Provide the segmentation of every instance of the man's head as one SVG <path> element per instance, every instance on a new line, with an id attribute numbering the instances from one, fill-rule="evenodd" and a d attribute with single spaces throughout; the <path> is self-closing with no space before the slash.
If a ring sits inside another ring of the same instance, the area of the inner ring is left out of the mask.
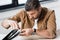
<path id="1" fill-rule="evenodd" d="M 27 12 L 27 13 L 31 19 L 34 18 L 32 19 L 36 19 L 39 15 L 41 11 L 41 6 L 39 0 L 27 0 L 26 4 L 25 5 L 25 9 Z"/>

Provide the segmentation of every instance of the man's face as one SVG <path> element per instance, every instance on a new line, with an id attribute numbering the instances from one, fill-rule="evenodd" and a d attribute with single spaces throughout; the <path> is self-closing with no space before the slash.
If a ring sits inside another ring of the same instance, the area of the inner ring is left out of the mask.
<path id="1" fill-rule="evenodd" d="M 27 13 L 30 18 L 30 19 L 34 19 L 38 18 L 38 17 L 40 13 L 40 11 L 38 10 L 30 10 L 32 11 L 27 11 Z"/>

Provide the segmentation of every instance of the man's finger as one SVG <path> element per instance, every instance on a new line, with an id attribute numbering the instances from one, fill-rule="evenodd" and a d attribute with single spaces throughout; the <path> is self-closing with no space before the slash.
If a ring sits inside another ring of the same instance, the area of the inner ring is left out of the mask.
<path id="1" fill-rule="evenodd" d="M 18 23 L 18 28 L 21 29 L 22 29 L 21 22 Z"/>
<path id="2" fill-rule="evenodd" d="M 18 28 L 17 23 L 13 22 L 14 25 L 17 30 Z"/>
<path id="3" fill-rule="evenodd" d="M 22 32 L 25 32 L 26 30 L 27 29 L 23 29 Z"/>
<path id="4" fill-rule="evenodd" d="M 26 35 L 25 31 L 24 33 L 20 33 L 21 36 L 25 36 Z"/>

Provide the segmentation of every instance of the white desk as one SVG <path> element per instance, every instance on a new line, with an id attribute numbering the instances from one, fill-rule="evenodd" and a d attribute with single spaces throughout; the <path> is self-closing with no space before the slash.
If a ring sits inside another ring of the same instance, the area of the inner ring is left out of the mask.
<path id="1" fill-rule="evenodd" d="M 28 37 L 22 36 L 18 36 L 11 40 L 60 40 L 60 31 L 58 29 L 57 33 L 57 37 L 54 39 L 39 39 L 39 37 L 35 35 L 30 36 Z M 8 34 L 0 34 L 0 40 L 1 40 Z"/>

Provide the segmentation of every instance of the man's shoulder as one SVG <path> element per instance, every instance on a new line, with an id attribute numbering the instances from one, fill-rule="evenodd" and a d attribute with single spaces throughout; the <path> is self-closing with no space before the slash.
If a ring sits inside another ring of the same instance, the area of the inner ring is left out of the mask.
<path id="1" fill-rule="evenodd" d="M 20 9 L 18 13 L 21 17 L 25 17 L 26 13 L 25 9 Z"/>
<path id="2" fill-rule="evenodd" d="M 54 12 L 54 10 L 50 8 L 44 7 L 41 8 L 48 11 L 46 12 Z"/>
<path id="3" fill-rule="evenodd" d="M 19 14 L 23 14 L 25 10 L 24 9 L 20 9 L 18 12 Z"/>
<path id="4" fill-rule="evenodd" d="M 43 13 L 45 13 L 44 19 L 45 17 L 46 19 L 49 18 L 49 17 L 52 13 L 53 15 L 56 14 L 52 12 L 54 12 L 54 10 L 49 8 L 43 7 Z"/>

